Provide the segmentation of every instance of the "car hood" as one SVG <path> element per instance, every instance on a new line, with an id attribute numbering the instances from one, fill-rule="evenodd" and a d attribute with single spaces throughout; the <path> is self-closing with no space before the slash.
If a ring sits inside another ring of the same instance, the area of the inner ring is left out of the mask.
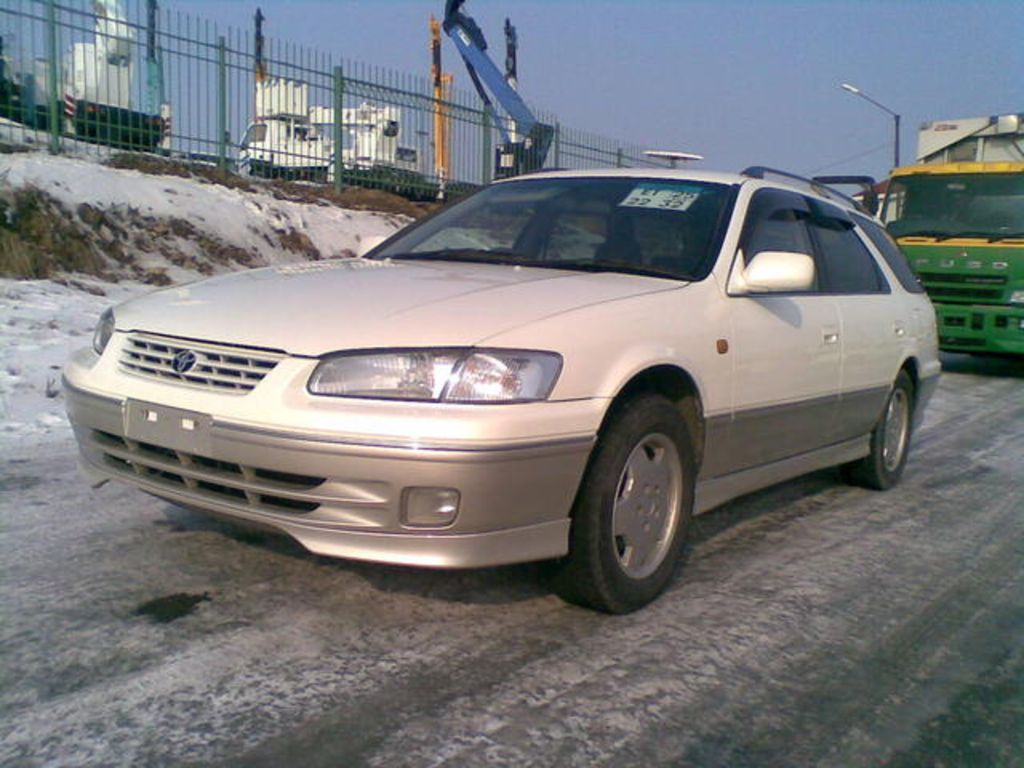
<path id="1" fill-rule="evenodd" d="M 685 282 L 616 273 L 588 273 L 497 265 L 348 259 L 307 263 L 236 273 L 161 291 L 125 303 L 115 310 L 117 329 L 281 350 L 294 355 L 315 356 L 338 350 L 387 347 L 468 346 L 484 343 L 488 338 L 538 320 L 599 303 L 680 288 Z"/>

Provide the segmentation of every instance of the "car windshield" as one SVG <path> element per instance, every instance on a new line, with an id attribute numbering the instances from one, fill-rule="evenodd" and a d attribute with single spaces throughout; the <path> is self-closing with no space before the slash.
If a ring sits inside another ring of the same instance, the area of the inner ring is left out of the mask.
<path id="1" fill-rule="evenodd" d="M 491 186 L 408 231 L 372 254 L 371 258 L 463 261 L 589 271 L 613 271 L 689 280 L 702 278 L 709 271 L 732 196 L 728 185 L 689 180 L 593 177 L 520 180 Z"/>
<path id="2" fill-rule="evenodd" d="M 888 190 L 882 217 L 890 232 L 897 237 L 918 236 L 939 238 L 974 237 L 993 240 L 1024 237 L 1024 173 L 978 173 L 974 174 L 925 174 L 894 177 Z"/>

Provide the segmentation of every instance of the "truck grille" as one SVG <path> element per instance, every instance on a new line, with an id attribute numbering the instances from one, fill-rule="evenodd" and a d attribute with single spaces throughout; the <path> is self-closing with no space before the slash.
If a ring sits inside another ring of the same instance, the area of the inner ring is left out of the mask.
<path id="1" fill-rule="evenodd" d="M 939 285 L 935 285 L 924 279 L 923 283 L 928 294 L 934 298 L 971 299 L 999 301 L 1003 296 L 1004 291 L 996 289 L 972 288 Z"/>
<path id="2" fill-rule="evenodd" d="M 243 394 L 253 389 L 276 365 L 285 356 L 281 353 L 236 346 L 220 345 L 146 334 L 132 334 L 128 338 L 121 352 L 120 363 L 122 370 L 131 374 L 208 389 Z"/>
<path id="3" fill-rule="evenodd" d="M 922 281 L 940 283 L 950 283 L 980 285 L 1006 285 L 1008 278 L 1004 275 L 982 275 L 942 273 L 922 272 L 918 274 Z"/>
<path id="4" fill-rule="evenodd" d="M 986 340 L 982 338 L 972 338 L 949 336 L 940 336 L 939 341 L 940 347 L 944 349 L 955 348 L 981 348 L 986 346 Z"/>
<path id="5" fill-rule="evenodd" d="M 92 445 L 101 452 L 104 465 L 115 473 L 169 489 L 192 498 L 198 503 L 204 500 L 217 502 L 245 510 L 280 513 L 308 513 L 317 509 L 321 504 L 308 496 L 309 492 L 325 482 L 325 478 L 286 473 L 221 461 L 124 438 L 98 430 L 92 430 L 90 436 Z"/>

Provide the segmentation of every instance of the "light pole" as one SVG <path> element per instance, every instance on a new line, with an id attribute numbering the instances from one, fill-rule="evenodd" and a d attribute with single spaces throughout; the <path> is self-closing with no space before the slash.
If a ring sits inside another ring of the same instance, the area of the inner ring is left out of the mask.
<path id="1" fill-rule="evenodd" d="M 875 106 L 892 116 L 894 120 L 894 167 L 899 167 L 900 163 L 900 115 L 867 95 L 859 88 L 848 83 L 841 83 L 841 88 L 864 99 Z"/>

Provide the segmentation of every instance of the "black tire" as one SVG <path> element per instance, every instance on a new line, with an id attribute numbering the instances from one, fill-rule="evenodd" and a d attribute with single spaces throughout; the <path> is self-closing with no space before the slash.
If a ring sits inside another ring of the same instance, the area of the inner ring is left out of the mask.
<path id="1" fill-rule="evenodd" d="M 622 404 L 609 419 L 596 445 L 573 507 L 569 555 L 554 565 L 554 590 L 568 602 L 610 613 L 624 614 L 648 604 L 664 590 L 678 566 L 692 514 L 695 470 L 691 440 L 678 406 L 658 395 L 640 395 Z"/>
<path id="2" fill-rule="evenodd" d="M 862 459 L 842 466 L 841 470 L 844 480 L 851 484 L 878 490 L 887 490 L 898 482 L 903 473 L 909 452 L 912 432 L 914 407 L 914 389 L 912 380 L 905 370 L 901 370 L 894 383 L 880 417 L 871 434 L 869 454 Z"/>

